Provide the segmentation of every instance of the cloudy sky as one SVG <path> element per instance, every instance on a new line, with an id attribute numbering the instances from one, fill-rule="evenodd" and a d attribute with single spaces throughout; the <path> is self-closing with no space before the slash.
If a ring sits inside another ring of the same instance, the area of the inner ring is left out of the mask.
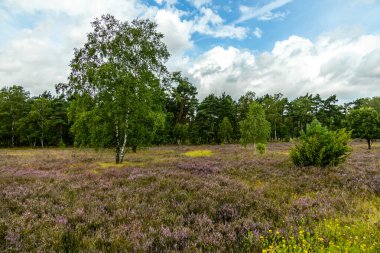
<path id="1" fill-rule="evenodd" d="M 236 98 L 248 91 L 255 91 L 258 95 L 280 93 L 292 98 L 308 93 L 318 93 L 325 97 L 336 93 L 342 102 L 362 97 L 380 96 L 380 0 L 192 0 L 0 0 L 0 86 L 21 85 L 35 95 L 47 90 L 54 91 L 54 84 L 67 81 L 67 77 L 70 71 L 68 65 L 73 55 L 73 48 L 82 46 L 86 39 L 86 33 L 91 30 L 90 23 L 94 18 L 106 13 L 112 14 L 118 19 L 127 21 L 138 17 L 149 18 L 156 21 L 171 54 L 168 66 L 171 71 L 181 71 L 197 86 L 200 99 L 211 93 L 220 94 L 224 92 Z"/>

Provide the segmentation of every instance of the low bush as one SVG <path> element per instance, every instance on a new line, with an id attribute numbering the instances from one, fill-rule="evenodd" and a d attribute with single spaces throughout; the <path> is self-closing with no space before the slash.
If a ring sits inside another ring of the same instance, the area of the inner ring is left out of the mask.
<path id="1" fill-rule="evenodd" d="M 330 131 L 325 127 L 323 127 L 316 119 L 307 127 L 306 132 L 302 132 L 298 141 L 292 149 L 290 153 L 291 158 L 295 165 L 300 166 L 318 166 L 322 167 L 329 166 L 335 166 L 345 161 L 350 151 L 349 143 L 351 134 L 344 129 L 336 131 Z"/>
<path id="2" fill-rule="evenodd" d="M 256 147 L 260 154 L 265 154 L 266 152 L 266 144 L 260 143 L 259 142 L 256 146 Z"/>

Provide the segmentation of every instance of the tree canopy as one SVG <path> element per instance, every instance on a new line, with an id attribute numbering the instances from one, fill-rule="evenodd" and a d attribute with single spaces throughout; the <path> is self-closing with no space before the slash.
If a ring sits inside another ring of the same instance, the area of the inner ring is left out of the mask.
<path id="1" fill-rule="evenodd" d="M 241 136 L 241 143 L 245 146 L 250 143 L 252 144 L 261 143 L 266 143 L 270 135 L 270 123 L 266 120 L 265 116 L 265 112 L 262 106 L 258 102 L 254 102 L 250 104 L 248 113 L 246 119 L 240 122 Z"/>
<path id="2" fill-rule="evenodd" d="M 141 142 L 148 143 L 152 140 L 152 135 L 164 122 L 162 113 L 164 104 L 164 83 L 167 73 L 165 63 L 169 56 L 166 46 L 162 41 L 163 35 L 156 30 L 157 25 L 153 21 L 136 19 L 131 22 L 120 22 L 110 15 L 105 15 L 91 23 L 94 30 L 87 35 L 87 41 L 82 48 L 75 50 L 73 59 L 70 64 L 71 72 L 68 85 L 60 87 L 70 96 L 76 100 L 71 107 L 71 118 L 74 123 L 72 130 L 75 136 L 75 142 L 79 145 L 114 146 L 116 150 L 116 163 L 122 163 L 127 144 L 137 145 Z"/>
<path id="3" fill-rule="evenodd" d="M 352 131 L 353 137 L 361 138 L 367 140 L 368 149 L 371 149 L 371 141 L 376 138 L 380 138 L 380 124 L 379 115 L 375 109 L 370 107 L 361 107 L 363 108 L 355 109 L 351 110 L 348 116 L 348 125 Z"/>

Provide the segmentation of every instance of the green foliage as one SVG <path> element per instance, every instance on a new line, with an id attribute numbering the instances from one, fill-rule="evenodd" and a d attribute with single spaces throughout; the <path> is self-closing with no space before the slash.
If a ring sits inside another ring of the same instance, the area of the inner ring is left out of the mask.
<path id="1" fill-rule="evenodd" d="M 249 91 L 248 92 L 239 98 L 237 108 L 238 106 L 238 112 L 239 122 L 245 119 L 247 116 L 249 109 L 250 104 L 255 101 L 256 97 L 256 96 L 255 92 Z"/>
<path id="2" fill-rule="evenodd" d="M 189 136 L 189 125 L 187 124 L 181 124 L 179 123 L 175 125 L 173 132 L 173 134 L 176 139 L 177 144 L 180 144 L 185 143 Z"/>
<path id="3" fill-rule="evenodd" d="M 174 72 L 172 75 L 172 82 L 176 85 L 173 89 L 168 100 L 168 108 L 175 116 L 175 124 L 179 123 L 184 124 L 194 120 L 196 108 L 198 104 L 198 99 L 196 98 L 197 92 L 196 87 L 192 84 L 190 82 L 187 78 L 182 76 L 180 72 Z"/>
<path id="4" fill-rule="evenodd" d="M 218 134 L 219 138 L 222 142 L 223 143 L 230 143 L 232 139 L 233 129 L 233 128 L 228 118 L 226 117 L 225 116 L 219 126 L 219 129 Z"/>
<path id="5" fill-rule="evenodd" d="M 323 167 L 328 165 L 335 166 L 345 161 L 346 158 L 350 149 L 348 145 L 350 138 L 350 133 L 343 129 L 335 131 L 330 131 L 325 127 L 323 127 L 316 119 L 307 127 L 306 132 L 302 132 L 298 142 L 291 150 L 290 156 L 295 165 L 300 166 L 319 166 Z"/>
<path id="6" fill-rule="evenodd" d="M 246 119 L 240 122 L 241 139 L 241 143 L 245 146 L 250 143 L 254 144 L 259 143 L 266 143 L 270 135 L 270 123 L 266 119 L 264 109 L 258 102 L 254 102 L 249 106 L 249 110 Z"/>
<path id="7" fill-rule="evenodd" d="M 238 130 L 237 121 L 236 104 L 232 98 L 232 97 L 224 93 L 219 97 L 213 94 L 206 97 L 200 104 L 198 108 L 194 126 L 196 134 L 200 143 L 219 143 L 223 141 L 219 135 L 220 125 L 225 117 L 227 117 L 233 129 L 231 138 L 236 140 Z"/>
<path id="8" fill-rule="evenodd" d="M 283 98 L 283 94 L 279 93 L 280 94 L 274 94 L 273 96 L 268 94 L 258 99 L 262 105 L 265 111 L 266 119 L 270 122 L 271 126 L 271 137 L 273 140 L 284 139 L 286 130 L 285 125 L 285 107 L 288 102 L 288 98 Z"/>
<path id="9" fill-rule="evenodd" d="M 370 107 L 362 107 L 362 108 L 351 110 L 348 116 L 348 123 L 354 137 L 366 139 L 368 144 L 368 148 L 371 149 L 371 141 L 376 138 L 380 138 L 380 121 L 378 112 L 374 109 Z"/>
<path id="10" fill-rule="evenodd" d="M 35 130 L 36 132 L 34 134 L 39 137 L 38 138 L 40 141 L 41 147 L 44 147 L 44 143 L 46 138 L 47 132 L 50 128 L 52 125 L 51 115 L 53 114 L 52 102 L 49 98 L 41 97 L 34 100 L 32 106 L 31 110 L 29 113 L 28 117 L 29 121 L 31 124 L 35 124 Z"/>
<path id="11" fill-rule="evenodd" d="M 5 87 L 0 90 L 0 145 L 13 147 L 18 144 L 21 140 L 20 132 L 17 130 L 23 119 L 26 115 L 30 109 L 30 105 L 27 100 L 29 99 L 29 92 L 25 91 L 23 87 L 14 85 L 10 87 Z"/>
<path id="12" fill-rule="evenodd" d="M 34 98 L 29 98 L 29 92 L 25 91 L 22 86 L 13 86 L 8 88 L 6 87 L 0 90 L 0 146 L 34 146 L 39 145 L 44 146 L 44 144 L 49 145 L 58 145 L 60 140 L 71 141 L 68 133 L 69 125 L 68 127 L 67 112 L 68 102 L 62 96 L 54 97 L 48 92 L 45 92 L 39 96 Z"/>
<path id="13" fill-rule="evenodd" d="M 72 129 L 76 144 L 97 147 L 113 146 L 116 150 L 116 163 L 122 163 L 127 144 L 134 146 L 142 144 L 149 144 L 154 138 L 155 133 L 158 127 L 164 124 L 162 113 L 165 101 L 165 82 L 167 74 L 165 63 L 169 56 L 166 46 L 162 41 L 163 35 L 156 30 L 157 24 L 148 20 L 137 19 L 130 22 L 120 22 L 110 15 L 103 15 L 101 19 L 97 19 L 92 23 L 93 31 L 87 35 L 87 41 L 81 49 L 75 49 L 74 57 L 70 64 L 71 72 L 68 85 L 62 85 L 56 88 L 61 89 L 76 100 L 71 108 L 70 117 L 74 123 Z"/>
<path id="14" fill-rule="evenodd" d="M 266 144 L 262 143 L 257 143 L 256 148 L 259 152 L 261 154 L 265 154 L 266 152 L 266 146 L 267 148 Z"/>

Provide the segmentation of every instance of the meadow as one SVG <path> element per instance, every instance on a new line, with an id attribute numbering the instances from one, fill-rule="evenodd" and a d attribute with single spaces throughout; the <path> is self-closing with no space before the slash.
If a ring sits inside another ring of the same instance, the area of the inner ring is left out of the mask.
<path id="1" fill-rule="evenodd" d="M 251 147 L 245 148 L 239 145 L 205 146 L 171 146 L 153 147 L 126 154 L 125 161 L 121 166 L 114 164 L 114 150 L 70 149 L 0 149 L 0 252 L 380 252 L 380 145 L 376 143 L 370 151 L 364 142 L 352 142 L 352 155 L 345 163 L 336 167 L 325 168 L 311 167 L 300 168 L 293 165 L 289 157 L 290 143 L 269 143 L 266 154 L 254 153 Z"/>

